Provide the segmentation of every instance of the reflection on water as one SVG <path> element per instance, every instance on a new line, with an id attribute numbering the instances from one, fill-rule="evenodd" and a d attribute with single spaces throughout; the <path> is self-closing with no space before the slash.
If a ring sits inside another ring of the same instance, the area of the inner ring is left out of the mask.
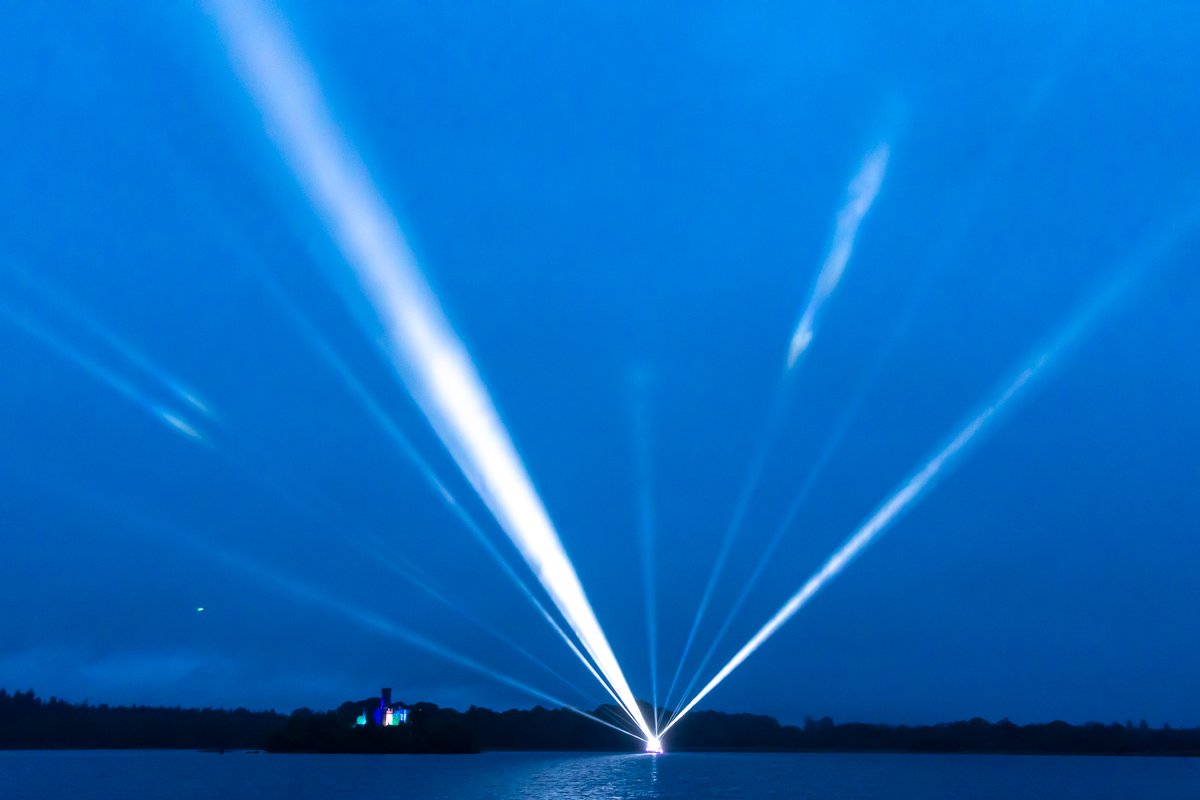
<path id="1" fill-rule="evenodd" d="M 218 754 L 164 751 L 0 751 L 0 796 L 17 800 L 167 800 L 287 798 L 291 800 L 319 800 L 372 796 L 467 800 L 562 798 L 694 800 L 700 798 L 810 798 L 814 800 L 1002 800 L 1143 798 L 1192 800 L 1200 796 L 1200 759 L 1148 758 L 867 755 L 861 754 L 668 754 L 664 756 L 524 753 L 490 753 L 477 756 L 278 756 L 242 753 Z"/>

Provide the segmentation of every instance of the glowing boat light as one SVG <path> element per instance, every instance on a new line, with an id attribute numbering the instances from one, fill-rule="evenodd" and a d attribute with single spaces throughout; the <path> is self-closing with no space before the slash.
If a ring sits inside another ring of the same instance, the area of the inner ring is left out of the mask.
<path id="1" fill-rule="evenodd" d="M 658 737 L 651 736 L 646 742 L 645 752 L 647 753 L 656 755 L 663 754 L 664 750 L 661 741 Z"/>

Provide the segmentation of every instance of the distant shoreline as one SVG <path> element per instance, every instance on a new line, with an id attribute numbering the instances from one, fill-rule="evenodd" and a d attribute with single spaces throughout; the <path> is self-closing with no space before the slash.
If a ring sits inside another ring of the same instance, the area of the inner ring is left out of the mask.
<path id="1" fill-rule="evenodd" d="M 271 757 L 318 756 L 326 757 L 372 755 L 417 756 L 474 756 L 494 754 L 621 755 L 638 755 L 628 750 L 564 749 L 519 749 L 491 748 L 469 753 L 422 752 L 418 753 L 300 752 L 281 751 L 277 752 L 261 749 L 234 749 L 216 750 L 208 748 L 137 746 L 126 747 L 66 746 L 24 747 L 0 745 L 0 753 L 36 753 L 69 752 L 88 753 L 147 752 L 176 753 L 187 752 L 218 756 L 262 755 Z M 1008 758 L 1053 757 L 1084 758 L 1158 758 L 1171 759 L 1200 758 L 1200 753 L 1190 752 L 1071 752 L 1067 751 L 1041 752 L 948 751 L 868 750 L 819 750 L 725 749 L 714 750 L 692 749 L 688 750 L 668 750 L 661 756 L 716 755 L 878 755 L 882 756 L 963 757 L 991 756 Z"/>
<path id="2" fill-rule="evenodd" d="M 360 725 L 364 710 L 380 703 L 378 698 L 350 701 L 331 711 L 298 710 L 289 715 L 268 711 L 94 705 L 39 698 L 31 691 L 10 693 L 0 688 L 0 750 L 190 750 L 241 755 L 254 752 L 328 754 L 470 754 L 482 752 L 641 752 L 641 741 L 563 709 L 536 708 L 499 712 L 473 706 L 465 712 L 421 702 L 408 707 L 407 723 L 390 728 Z M 871 753 L 900 755 L 1127 756 L 1200 757 L 1200 728 L 1152 728 L 1144 722 L 1072 725 L 1061 721 L 1020 726 L 1005 720 L 994 723 L 979 719 L 933 725 L 897 726 L 809 719 L 801 726 L 782 725 L 769 716 L 696 710 L 665 737 L 668 753 Z M 592 713 L 599 718 L 613 718 L 616 709 L 602 706 Z"/>

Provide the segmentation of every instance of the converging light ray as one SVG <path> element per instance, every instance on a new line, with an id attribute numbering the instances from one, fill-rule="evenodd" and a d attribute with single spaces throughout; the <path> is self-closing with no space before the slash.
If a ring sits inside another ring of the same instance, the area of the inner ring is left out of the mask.
<path id="1" fill-rule="evenodd" d="M 1008 401 L 1042 368 L 1049 358 L 1048 354 L 1038 358 L 1032 366 L 1023 370 L 994 403 L 969 422 L 950 442 L 883 504 L 880 508 L 799 590 L 671 721 L 667 731 L 768 639 L 827 583 L 835 577 L 880 533 L 916 500 L 952 457 L 962 450 Z"/>
<path id="2" fill-rule="evenodd" d="M 790 395 L 788 382 L 784 381 L 777 388 L 765 419 L 747 475 L 739 492 L 732 517 L 723 534 L 713 566 L 705 585 L 675 671 L 664 699 L 664 704 L 669 705 L 682 674 L 717 585 L 731 554 L 768 459 L 770 448 L 785 412 Z M 685 692 L 679 699 L 680 704 L 687 698 Z"/>
<path id="3" fill-rule="evenodd" d="M 797 494 L 768 543 L 741 592 L 730 608 L 724 621 L 680 699 L 681 706 L 722 643 L 730 627 L 805 503 L 827 464 L 837 450 L 894 350 L 903 338 L 924 297 L 951 261 L 951 257 L 971 230 L 970 222 L 982 213 L 986 193 L 980 188 L 969 195 L 966 201 L 955 205 L 954 223 L 948 226 L 953 232 L 943 238 L 930 259 L 931 265 L 924 271 L 889 337 L 860 382 L 852 400 L 838 420 Z M 985 161 L 975 184 L 980 187 L 990 185 L 1014 157 L 1017 143 L 1062 76 L 1055 74 L 1038 84 L 1015 123 Z M 1068 45 L 1076 34 L 1068 36 Z M 1064 54 L 1072 48 L 1064 47 Z"/>
<path id="4" fill-rule="evenodd" d="M 400 228 L 358 156 L 341 133 L 327 109 L 317 80 L 282 25 L 255 3 L 213 0 L 209 4 L 235 67 L 263 115 L 265 125 L 355 275 L 359 294 L 368 300 L 385 335 L 387 351 L 403 381 L 452 456 L 529 565 L 645 737 L 652 735 L 558 536 L 466 350 L 451 327 L 420 270 Z"/>
<path id="5" fill-rule="evenodd" d="M 542 613 L 569 649 L 580 661 L 606 692 L 618 705 L 622 705 L 620 699 L 608 682 L 597 670 L 590 659 L 581 651 L 575 642 L 552 617 L 547 609 L 542 608 Z"/>
<path id="6" fill-rule="evenodd" d="M 499 550 L 467 510 L 445 485 L 435 470 L 328 340 L 313 325 L 305 313 L 286 293 L 271 274 L 248 257 L 245 261 L 269 296 L 275 301 L 304 339 L 338 378 L 353 398 L 359 402 L 369 417 L 416 469 L 418 473 L 445 506 L 483 548 L 560 637 L 564 639 L 589 671 L 596 674 L 588 659 L 574 645 L 559 623 Z"/>
<path id="7" fill-rule="evenodd" d="M 185 405 L 210 418 L 214 418 L 214 414 L 194 389 L 153 361 L 146 355 L 105 325 L 70 298 L 21 266 L 12 263 L 10 269 L 11 273 L 65 315 L 146 375 L 152 378 Z M 186 433 L 190 426 L 185 424 L 176 426 Z"/>
<path id="8" fill-rule="evenodd" d="M 245 562 L 237 566 L 256 578 L 267 578 L 279 589 L 320 607 L 335 611 L 365 627 L 399 640 L 497 681 L 530 696 L 568 710 L 581 716 L 635 738 L 640 738 L 625 730 L 533 686 L 489 667 L 390 620 L 341 600 L 331 597 L 309 586 L 264 569 L 262 564 Z"/>
<path id="9" fill-rule="evenodd" d="M 278 302 L 294 325 L 326 364 L 338 377 L 349 392 L 361 405 L 372 420 L 415 467 L 424 480 L 446 507 L 495 561 L 505 574 L 557 632 L 561 637 L 567 637 L 560 625 L 475 520 L 442 481 L 435 470 L 325 337 L 316 330 L 304 314 L 283 292 L 269 275 L 258 270 L 259 276 L 268 292 Z M 587 659 L 580 653 L 580 657 L 590 669 Z"/>
<path id="10" fill-rule="evenodd" d="M 789 346 L 787 370 L 790 374 L 800 356 L 812 343 L 820 311 L 837 287 L 850 260 L 858 230 L 882 186 L 890 151 L 889 144 L 883 143 L 868 153 L 848 187 L 846 203 L 838 214 L 833 239 L 828 253 L 819 271 L 808 301 Z M 789 386 L 786 379 L 776 391 L 763 427 L 749 472 L 739 494 L 731 520 L 724 533 L 713 567 L 702 594 L 677 667 L 665 698 L 669 702 L 680 679 L 719 580 L 734 546 L 767 460 L 770 448 L 783 417 L 789 397 Z M 686 690 L 678 700 L 681 704 L 687 696 Z"/>
<path id="11" fill-rule="evenodd" d="M 645 741 L 641 736 L 637 734 L 635 729 L 631 730 L 632 726 L 631 722 L 628 716 L 620 705 L 612 706 L 606 704 L 598 707 L 597 711 L 603 713 L 605 717 L 626 734 L 641 741 Z"/>
<path id="12" fill-rule="evenodd" d="M 0 302 L 0 314 L 46 347 L 59 355 L 175 431 L 197 442 L 205 443 L 203 435 L 176 410 L 165 407 L 148 396 L 127 379 L 41 324 L 5 303 Z"/>
<path id="13" fill-rule="evenodd" d="M 740 593 L 729 609 L 717 633 L 684 691 L 674 713 L 677 714 L 683 703 L 690 697 L 693 688 L 716 653 L 741 609 L 780 545 L 806 500 L 824 465 L 840 443 L 841 439 L 853 416 L 853 409 L 844 415 L 842 422 L 827 443 L 797 496 L 786 512 L 783 519 L 768 542 Z M 865 392 L 854 405 L 859 403 Z"/>
<path id="14" fill-rule="evenodd" d="M 648 656 L 650 672 L 654 729 L 656 734 L 660 725 L 658 699 L 657 628 L 657 601 L 655 580 L 656 520 L 655 516 L 653 471 L 651 465 L 651 436 L 648 421 L 648 379 L 635 380 L 633 411 L 633 424 L 636 472 L 639 541 L 641 548 L 643 591 L 645 602 Z"/>
<path id="15" fill-rule="evenodd" d="M 641 738 L 524 682 L 489 667 L 390 620 L 276 570 L 241 553 L 218 545 L 186 531 L 157 524 L 153 525 L 140 516 L 133 520 L 139 530 L 149 535 L 166 534 L 205 556 L 242 573 L 256 582 L 262 581 L 275 590 L 319 609 L 333 612 L 365 628 L 413 646 L 501 683 L 532 697 L 565 709 L 635 738 Z"/>
<path id="16" fill-rule="evenodd" d="M 533 686 L 489 667 L 413 631 L 378 615 L 325 595 L 306 585 L 297 583 L 286 578 L 267 573 L 265 577 L 272 578 L 278 587 L 322 607 L 333 610 L 365 627 L 399 640 L 490 678 L 533 697 L 565 709 L 634 738 L 641 738 L 625 730 Z M 256 577 L 263 576 L 261 565 L 249 565 L 248 570 Z"/>
<path id="17" fill-rule="evenodd" d="M 339 368 L 350 382 L 362 392 L 361 398 L 379 412 L 379 419 L 387 423 L 388 430 L 408 447 L 408 452 L 441 498 L 539 613 L 612 697 L 619 702 L 587 658 L 576 646 L 558 622 L 468 513 L 438 479 L 432 469 L 358 381 L 324 339 L 309 326 L 305 331 L 315 337 L 313 344 L 324 348 L 323 354 L 333 359 L 333 365 Z M 222 458 L 225 464 L 248 481 L 275 495 L 303 516 L 316 520 L 332 534 L 348 528 L 312 504 L 309 493 L 289 486 L 270 476 L 267 460 L 260 455 L 248 466 L 245 453 L 238 457 L 222 448 L 214 448 L 214 453 Z M 381 552 L 371 549 L 352 539 L 350 544 L 365 555 L 391 566 L 390 559 L 395 556 L 382 557 Z M 461 613 L 461 609 L 423 583 L 408 575 L 414 584 L 433 593 L 435 597 Z M 585 696 L 583 691 L 556 673 L 552 674 Z M 379 538 L 368 533 L 377 542 Z"/>
<path id="18" fill-rule="evenodd" d="M 222 458 L 226 465 L 255 485 L 275 495 L 303 516 L 315 520 L 328 531 L 334 533 L 346 530 L 350 526 L 336 520 L 312 503 L 310 493 L 297 490 L 270 476 L 266 460 L 260 457 L 256 463 L 248 465 L 241 459 L 221 448 L 214 447 L 212 452 Z M 406 578 L 411 585 L 415 585 L 448 607 L 503 641 L 584 697 L 588 695 L 509 638 L 464 610 L 419 578 L 412 566 L 408 565 L 409 572 L 401 572 L 392 562 L 395 556 L 386 554 L 379 537 L 368 532 L 366 536 L 374 542 L 374 548 L 355 540 L 349 540 L 352 547 L 364 555 L 392 569 Z M 462 508 L 455 506 L 462 513 L 462 517 L 488 550 L 551 626 L 568 644 L 574 653 L 595 676 L 599 677 L 590 663 L 540 601 L 524 583 L 491 542 Z"/>
<path id="19" fill-rule="evenodd" d="M 828 254 L 820 269 L 807 303 L 790 343 L 786 368 L 791 369 L 811 343 L 822 307 L 835 290 L 851 257 L 859 227 L 872 205 L 882 185 L 889 156 L 889 147 L 886 143 L 880 145 L 865 158 L 857 174 L 849 186 L 846 203 L 838 214 L 834 233 Z"/>
<path id="20" fill-rule="evenodd" d="M 861 407 L 869 395 L 869 388 L 874 382 L 899 338 L 898 331 L 891 338 L 886 346 L 878 353 L 872 366 L 867 372 L 849 406 L 844 410 L 813 465 L 809 470 L 803 484 L 770 538 L 738 596 L 730 607 L 717 633 L 680 698 L 675 713 L 691 695 L 692 690 L 719 649 L 737 616 L 803 507 L 828 462 L 837 450 Z"/>
<path id="21" fill-rule="evenodd" d="M 591 699 L 589 694 L 555 670 L 497 627 L 453 601 L 429 582 L 414 564 L 387 551 L 376 537 L 372 537 L 375 541 L 375 546 L 371 549 L 371 553 L 377 562 L 399 577 L 403 578 L 407 584 L 415 587 L 445 607 L 505 645 L 582 697 Z"/>
<path id="22" fill-rule="evenodd" d="M 1050 364 L 1071 347 L 1094 326 L 1099 317 L 1125 295 L 1132 284 L 1148 267 L 1157 263 L 1195 223 L 1200 213 L 1200 206 L 1192 206 L 1099 291 L 1061 328 L 1048 346 L 1030 360 L 1004 388 L 996 399 L 970 420 L 949 442 L 893 493 L 833 555 L 762 627 L 672 719 L 663 730 L 664 734 L 736 669 L 846 567 L 899 517 L 922 498 L 934 480 L 989 425 L 1005 406 Z"/>
<path id="23" fill-rule="evenodd" d="M 220 457 L 227 466 L 251 483 L 273 494 L 304 517 L 315 520 L 330 533 L 340 533 L 351 527 L 316 506 L 312 501 L 311 492 L 300 490 L 273 477 L 265 459 L 259 456 L 247 465 L 247 454 L 236 457 L 224 448 L 214 448 L 213 452 Z M 481 544 L 534 606 L 537 611 L 566 643 L 588 670 L 598 679 L 613 698 L 617 699 L 599 677 L 591 663 L 578 649 L 556 620 L 465 510 L 457 504 L 447 490 L 443 489 L 444 497 L 459 514 L 461 519 Z M 373 541 L 374 546 L 368 546 L 355 539 L 347 540 L 352 548 L 375 561 L 380 562 L 401 574 L 410 582 L 474 623 L 486 628 L 496 637 L 501 638 L 583 696 L 588 695 L 502 634 L 466 612 L 416 576 L 416 570 L 409 565 L 410 572 L 401 572 L 392 562 L 395 556 L 385 554 L 386 549 L 376 534 L 365 532 L 366 536 Z"/>

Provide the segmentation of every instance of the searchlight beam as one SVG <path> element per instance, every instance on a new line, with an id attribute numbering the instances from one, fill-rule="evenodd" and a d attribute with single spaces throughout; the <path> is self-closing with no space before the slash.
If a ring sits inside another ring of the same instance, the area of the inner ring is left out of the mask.
<path id="1" fill-rule="evenodd" d="M 718 582 L 723 573 L 767 461 L 771 445 L 784 415 L 789 397 L 787 377 L 814 337 L 819 313 L 836 289 L 850 260 L 858 229 L 882 187 L 890 151 L 890 146 L 884 142 L 868 153 L 847 189 L 847 201 L 837 216 L 833 239 L 790 343 L 784 381 L 777 390 L 765 420 L 746 479 L 739 493 L 731 520 L 726 528 L 711 572 L 705 586 L 665 699 L 669 702 L 681 677 Z M 690 691 L 694 678 L 678 701 L 682 704 Z M 707 655 L 696 672 L 702 671 L 708 659 Z"/>
<path id="2" fill-rule="evenodd" d="M 233 65 L 262 114 L 266 128 L 357 279 L 356 295 L 367 299 L 375 315 L 370 327 L 383 335 L 386 351 L 402 380 L 449 452 L 528 564 L 646 739 L 652 735 L 571 563 L 481 379 L 464 346 L 455 333 L 423 275 L 397 221 L 374 184 L 369 172 L 331 117 L 315 75 L 287 34 L 284 24 L 256 3 L 213 0 L 207 3 L 218 26 Z"/>
<path id="3" fill-rule="evenodd" d="M 1116 303 L 1149 266 L 1156 264 L 1195 224 L 1200 212 L 1200 205 L 1191 205 L 1141 252 L 1114 275 L 1058 332 L 1047 347 L 1043 349 L 1006 385 L 997 398 L 974 417 L 940 450 L 890 496 L 829 559 L 671 720 L 661 733 L 665 734 L 772 636 L 896 520 L 923 497 L 936 477 L 992 422 L 999 412 L 1053 361 L 1072 346 L 1094 326 L 1098 318 Z"/>

